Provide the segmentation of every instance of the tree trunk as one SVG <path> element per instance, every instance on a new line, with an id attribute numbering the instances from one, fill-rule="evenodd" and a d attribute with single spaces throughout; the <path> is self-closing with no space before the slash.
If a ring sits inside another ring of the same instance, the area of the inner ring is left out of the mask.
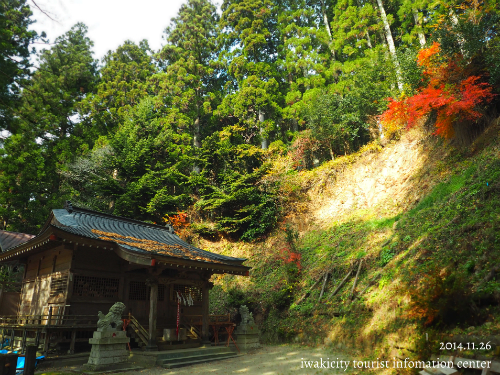
<path id="1" fill-rule="evenodd" d="M 377 2 L 381 16 L 382 21 L 384 26 L 385 34 L 388 46 L 396 71 L 396 78 L 398 87 L 401 93 L 403 90 L 403 82 L 401 70 L 399 62 L 397 56 L 394 42 L 390 28 L 390 26 L 388 22 L 386 13 L 383 5 L 382 0 L 377 0 Z"/>
<path id="2" fill-rule="evenodd" d="M 374 48 L 373 47 L 373 45 L 372 45 L 370 36 L 368 30 L 366 32 L 367 44 L 370 49 Z"/>
<path id="3" fill-rule="evenodd" d="M 420 44 L 422 48 L 424 48 L 426 43 L 426 39 L 424 33 L 423 34 L 422 24 L 421 24 L 418 10 L 416 8 L 412 8 L 412 11 L 415 22 L 415 24 L 417 27 L 419 39 Z"/>
<path id="4" fill-rule="evenodd" d="M 259 121 L 261 124 L 260 130 L 261 136 L 261 145 L 262 149 L 267 149 L 268 147 L 268 140 L 264 135 L 265 129 L 264 129 L 262 124 L 264 123 L 265 119 L 265 114 L 263 110 L 261 109 L 259 109 Z"/>
<path id="5" fill-rule="evenodd" d="M 193 131 L 193 144 L 194 148 L 201 148 L 201 139 L 200 124 L 200 120 L 199 116 L 197 116 L 194 122 Z"/>
<path id="6" fill-rule="evenodd" d="M 452 22 L 453 26 L 457 26 L 459 22 L 458 18 L 455 12 L 454 12 L 453 8 L 450 8 L 449 15 Z M 457 39 L 462 55 L 464 55 L 464 51 L 463 46 L 465 42 L 464 38 L 460 35 L 462 34 L 457 33 Z"/>
<path id="7" fill-rule="evenodd" d="M 332 160 L 336 160 L 335 159 L 334 153 L 332 147 L 329 147 L 329 149 L 330 155 Z"/>
<path id="8" fill-rule="evenodd" d="M 201 141 L 200 120 L 200 116 L 198 115 L 195 120 L 193 126 L 193 146 L 196 150 L 201 148 Z M 198 173 L 200 173 L 200 167 L 195 162 L 193 166 L 193 172 Z"/>
<path id="9" fill-rule="evenodd" d="M 325 0 L 321 0 L 321 8 L 323 20 L 326 29 L 329 37 L 329 48 L 331 52 L 332 58 L 333 60 L 337 59 L 335 57 L 335 52 L 333 48 L 333 40 L 331 30 L 326 12 L 326 9 Z"/>

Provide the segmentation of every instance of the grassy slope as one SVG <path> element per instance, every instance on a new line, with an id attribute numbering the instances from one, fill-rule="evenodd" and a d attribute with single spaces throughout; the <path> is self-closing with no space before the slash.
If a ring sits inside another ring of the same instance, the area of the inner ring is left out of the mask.
<path id="1" fill-rule="evenodd" d="M 374 144 L 355 155 L 338 159 L 311 171 L 296 173 L 276 160 L 276 170 L 268 178 L 281 180 L 287 215 L 282 227 L 262 242 L 250 244 L 223 241 L 216 243 L 202 241 L 201 245 L 210 250 L 249 258 L 248 264 L 254 268 L 249 280 L 226 275 L 215 279 L 213 311 L 244 302 L 250 305 L 263 329 L 265 339 L 270 341 L 285 340 L 311 344 L 324 343 L 339 346 L 354 347 L 368 357 L 387 357 L 407 355 L 424 358 L 437 350 L 436 346 L 441 334 L 480 333 L 500 333 L 500 280 L 482 281 L 500 260 L 500 129 L 497 122 L 469 150 L 459 151 L 432 137 L 424 137 L 417 133 L 408 134 L 403 140 L 382 149 Z M 299 304 L 294 304 L 328 269 L 332 273 L 325 286 L 327 297 L 361 257 L 364 261 L 355 294 L 364 290 L 370 280 L 377 280 L 366 292 L 351 304 L 349 296 L 354 280 L 352 276 L 334 298 L 318 300 L 322 282 Z M 381 189 L 380 177 L 393 169 L 401 158 L 407 158 L 406 164 L 400 163 L 396 175 L 385 177 L 385 185 Z M 285 227 L 291 235 L 300 232 L 300 237 L 294 241 L 286 240 Z M 381 167 L 388 159 L 396 159 L 395 164 Z M 357 183 L 355 191 L 346 191 L 346 186 Z M 290 257 L 291 251 L 300 254 L 300 260 Z M 362 183 L 373 180 L 364 193 Z M 430 342 L 425 341 L 423 332 L 430 334 Z M 332 206 L 332 212 L 325 214 L 325 207 Z"/>

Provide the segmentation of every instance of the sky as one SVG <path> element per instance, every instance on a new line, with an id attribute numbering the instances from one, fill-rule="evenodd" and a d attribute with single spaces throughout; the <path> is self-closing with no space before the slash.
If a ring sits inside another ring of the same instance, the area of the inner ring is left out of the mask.
<path id="1" fill-rule="evenodd" d="M 169 24 L 171 18 L 176 16 L 180 6 L 187 0 L 140 0 L 136 1 L 118 0 L 34 0 L 37 5 L 54 20 L 52 20 L 34 5 L 33 0 L 27 0 L 33 12 L 33 19 L 37 21 L 31 27 L 39 33 L 45 31 L 51 43 L 58 37 L 63 34 L 79 21 L 86 24 L 88 28 L 88 36 L 94 43 L 95 58 L 101 59 L 108 50 L 114 50 L 127 39 L 137 43 L 143 39 L 147 39 L 151 48 L 156 51 L 164 44 L 162 39 L 163 31 Z"/>

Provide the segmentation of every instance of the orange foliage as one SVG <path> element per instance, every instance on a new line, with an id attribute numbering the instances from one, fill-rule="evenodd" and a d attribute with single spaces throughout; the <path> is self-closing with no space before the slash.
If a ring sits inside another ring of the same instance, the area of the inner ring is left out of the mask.
<path id="1" fill-rule="evenodd" d="M 188 218 L 188 214 L 180 211 L 176 214 L 171 216 L 166 215 L 164 218 L 164 221 L 172 225 L 177 235 L 183 240 L 187 241 L 189 237 L 188 229 L 190 225 Z"/>
<path id="2" fill-rule="evenodd" d="M 436 134 L 448 139 L 454 136 L 453 125 L 458 119 L 466 119 L 474 122 L 482 116 L 477 107 L 489 103 L 495 96 L 490 85 L 481 81 L 481 76 L 465 76 L 463 69 L 452 60 L 445 61 L 439 54 L 440 46 L 435 41 L 432 46 L 419 52 L 418 57 L 418 64 L 424 68 L 424 75 L 428 81 L 428 85 L 415 95 L 410 97 L 405 97 L 398 101 L 389 99 L 388 109 L 380 116 L 381 122 L 390 130 L 401 129 L 404 125 L 408 128 L 414 126 L 416 122 L 434 111 L 436 112 Z"/>
<path id="3" fill-rule="evenodd" d="M 281 258 L 284 262 L 286 264 L 294 263 L 299 271 L 300 272 L 302 267 L 301 262 L 301 254 L 293 251 L 287 246 L 280 250 L 281 256 Z"/>
<path id="4" fill-rule="evenodd" d="M 208 258 L 180 245 L 171 245 L 152 240 L 143 239 L 130 236 L 125 236 L 112 232 L 104 232 L 96 229 L 92 229 L 92 232 L 97 235 L 99 239 L 135 247 L 149 252 L 153 252 L 158 254 L 180 258 L 188 258 L 192 260 L 196 260 L 213 263 L 222 263 L 222 262 Z"/>
<path id="5" fill-rule="evenodd" d="M 424 325 L 427 326 L 433 323 L 439 315 L 439 309 L 437 306 L 437 302 L 442 296 L 444 291 L 443 284 L 443 278 L 448 274 L 444 271 L 434 270 L 423 276 L 416 284 L 410 286 L 409 290 L 411 299 L 409 309 L 406 316 L 411 319 L 425 319 Z"/>
<path id="6" fill-rule="evenodd" d="M 187 213 L 183 212 L 179 212 L 175 215 L 170 216 L 166 215 L 164 219 L 164 221 L 169 223 L 173 226 L 175 230 L 182 230 L 188 228 L 190 224 L 188 220 L 188 216 Z"/>

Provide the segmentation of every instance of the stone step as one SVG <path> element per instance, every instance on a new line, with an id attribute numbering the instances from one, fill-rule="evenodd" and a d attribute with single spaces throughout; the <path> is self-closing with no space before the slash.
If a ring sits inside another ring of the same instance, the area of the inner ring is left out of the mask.
<path id="1" fill-rule="evenodd" d="M 237 354 L 231 351 L 226 352 L 214 354 L 215 353 L 209 353 L 194 355 L 187 355 L 182 357 L 178 357 L 174 358 L 164 359 L 161 361 L 163 365 L 180 362 L 184 362 L 190 360 L 200 360 L 217 357 L 220 357 L 233 356 Z"/>
<path id="2" fill-rule="evenodd" d="M 233 352 L 229 353 L 221 354 L 214 356 L 215 355 L 198 356 L 179 358 L 181 361 L 170 363 L 163 364 L 162 367 L 169 369 L 177 368 L 182 367 L 209 362 L 210 362 L 238 357 L 239 355 Z"/>
<path id="3" fill-rule="evenodd" d="M 173 358 L 190 357 L 200 355 L 204 355 L 208 354 L 212 355 L 216 355 L 220 353 L 234 353 L 230 348 L 223 346 L 209 346 L 207 347 L 200 348 L 186 349 L 172 350 L 167 353 L 162 353 L 158 355 L 158 362 L 169 359 Z"/>

